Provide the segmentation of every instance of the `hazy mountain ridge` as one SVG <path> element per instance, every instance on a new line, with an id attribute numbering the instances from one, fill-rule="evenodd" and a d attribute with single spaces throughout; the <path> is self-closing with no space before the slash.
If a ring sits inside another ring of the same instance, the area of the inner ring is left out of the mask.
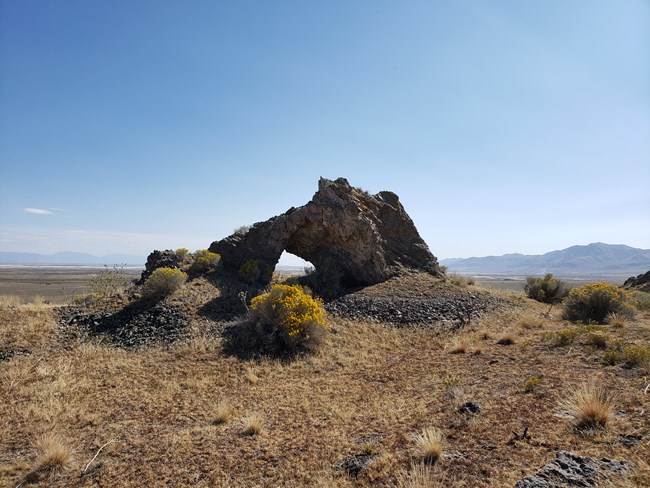
<path id="1" fill-rule="evenodd" d="M 442 260 L 440 264 L 448 266 L 449 271 L 461 273 L 489 274 L 528 275 L 538 275 L 550 272 L 560 276 L 630 276 L 645 272 L 650 269 L 650 250 L 634 248 L 626 245 L 613 245 L 601 243 L 593 243 L 586 245 L 578 245 L 540 255 L 507 254 L 502 256 L 472 257 L 465 259 L 459 259 L 455 258 Z"/>
<path id="2" fill-rule="evenodd" d="M 48 255 L 33 253 L 9 252 L 0 252 L 0 264 L 5 264 L 28 265 L 32 264 L 39 265 L 54 264 L 79 265 L 107 265 L 109 266 L 123 264 L 144 264 L 147 257 L 122 254 L 113 254 L 102 256 L 96 256 L 88 253 L 68 252 L 60 252 Z"/>

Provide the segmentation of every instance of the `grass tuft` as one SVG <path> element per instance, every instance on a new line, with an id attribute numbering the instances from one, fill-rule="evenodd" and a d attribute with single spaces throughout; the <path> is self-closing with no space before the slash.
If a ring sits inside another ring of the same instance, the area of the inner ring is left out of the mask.
<path id="1" fill-rule="evenodd" d="M 598 428 L 605 428 L 610 421 L 612 416 L 614 405 L 614 398 L 604 387 L 593 384 L 588 384 L 581 387 L 575 392 L 573 396 L 564 402 L 565 407 L 574 420 L 574 425 L 578 430 L 582 430 Z"/>
<path id="2" fill-rule="evenodd" d="M 515 344 L 515 338 L 514 334 L 510 333 L 506 333 L 508 334 L 504 334 L 502 337 L 501 336 L 497 342 L 497 344 L 502 345 L 511 345 Z"/>
<path id="3" fill-rule="evenodd" d="M 40 436 L 36 441 L 36 446 L 39 452 L 39 456 L 37 460 L 34 472 L 52 472 L 59 471 L 69 464 L 72 456 L 71 450 L 64 442 L 60 436 L 51 433 L 47 433 Z"/>
<path id="4" fill-rule="evenodd" d="M 232 416 L 233 412 L 231 405 L 226 401 L 221 401 L 217 406 L 215 411 L 215 415 L 214 424 L 222 424 L 228 422 Z"/>
<path id="5" fill-rule="evenodd" d="M 263 426 L 263 420 L 262 416 L 258 413 L 254 413 L 242 419 L 242 432 L 244 435 L 253 436 L 260 434 L 262 430 Z"/>
<path id="6" fill-rule="evenodd" d="M 455 342 L 452 346 L 449 352 L 452 354 L 465 354 L 469 348 L 469 344 L 465 341 L 464 340 L 460 340 L 460 341 Z"/>
<path id="7" fill-rule="evenodd" d="M 415 442 L 417 455 L 426 463 L 431 464 L 435 464 L 442 455 L 443 451 L 443 440 L 441 431 L 437 428 L 429 427 L 422 430 L 421 433 L 415 436 Z"/>

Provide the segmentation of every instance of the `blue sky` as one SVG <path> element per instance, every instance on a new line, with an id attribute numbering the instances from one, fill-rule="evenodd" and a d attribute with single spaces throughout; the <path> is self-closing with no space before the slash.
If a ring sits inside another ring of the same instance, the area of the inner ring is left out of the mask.
<path id="1" fill-rule="evenodd" d="M 434 254 L 441 258 L 522 252 L 533 254 L 596 241 L 650 248 L 650 5 L 646 0 L 450 1 L 330 1 L 326 2 L 198 1 L 0 0 L 0 250 L 50 253 L 67 250 L 104 254 L 118 252 L 145 255 L 153 248 L 204 248 L 239 226 L 266 219 L 311 199 L 319 177 L 342 177 L 373 193 L 383 190 L 396 192 Z"/>

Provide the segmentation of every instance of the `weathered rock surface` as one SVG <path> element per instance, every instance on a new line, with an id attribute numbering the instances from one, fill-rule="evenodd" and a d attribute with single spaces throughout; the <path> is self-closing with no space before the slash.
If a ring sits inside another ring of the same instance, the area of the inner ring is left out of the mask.
<path id="1" fill-rule="evenodd" d="M 108 311 L 88 312 L 73 308 L 63 308 L 59 310 L 59 319 L 64 335 L 73 336 L 81 334 L 93 337 L 102 336 L 116 345 L 126 348 L 163 343 L 170 343 L 182 338 L 190 324 L 188 317 L 181 311 L 176 308 L 161 303 L 147 302 L 136 302 L 118 311 Z"/>
<path id="2" fill-rule="evenodd" d="M 147 256 L 147 261 L 145 265 L 145 269 L 142 273 L 139 283 L 141 284 L 152 274 L 154 270 L 161 267 L 180 268 L 180 263 L 177 254 L 172 250 L 158 251 L 160 250 L 155 250 Z"/>
<path id="3" fill-rule="evenodd" d="M 258 260 L 266 268 L 273 270 L 284 250 L 311 262 L 316 269 L 327 266 L 339 268 L 343 286 L 354 286 L 378 283 L 398 274 L 402 269 L 414 269 L 436 274 L 440 273 L 437 260 L 420 236 L 415 226 L 401 204 L 397 195 L 387 191 L 372 195 L 353 187 L 343 177 L 333 181 L 321 178 L 318 190 L 310 202 L 301 207 L 290 209 L 285 213 L 254 225 L 244 234 L 236 233 L 222 240 L 213 242 L 208 250 L 221 254 L 221 265 L 236 272 L 249 260 Z M 261 273 L 261 280 L 269 280 L 270 276 L 266 273 Z"/>
<path id="4" fill-rule="evenodd" d="M 578 487 L 598 487 L 603 480 L 609 478 L 613 475 L 625 475 L 633 466 L 629 461 L 617 461 L 604 458 L 600 459 L 580 456 L 570 452 L 560 451 L 557 455 L 556 459 L 545 465 L 533 475 L 524 478 L 515 484 L 515 488 L 543 488 Z"/>
<path id="5" fill-rule="evenodd" d="M 630 277 L 624 282 L 623 287 L 627 288 L 641 291 L 650 292 L 650 271 L 635 277 Z"/>
<path id="6" fill-rule="evenodd" d="M 480 316 L 489 309 L 498 305 L 498 300 L 492 298 L 487 295 L 467 294 L 442 296 L 435 298 L 413 298 L 368 296 L 360 294 L 349 294 L 332 301 L 325 305 L 327 312 L 335 316 L 353 320 L 367 320 L 388 323 L 399 326 L 427 324 L 439 321 L 445 321 L 465 323 Z"/>

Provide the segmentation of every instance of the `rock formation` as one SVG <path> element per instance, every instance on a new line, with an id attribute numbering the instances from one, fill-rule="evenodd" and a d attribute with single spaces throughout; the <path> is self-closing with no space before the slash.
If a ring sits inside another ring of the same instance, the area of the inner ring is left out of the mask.
<path id="1" fill-rule="evenodd" d="M 623 476 L 629 472 L 633 466 L 631 462 L 623 460 L 621 461 L 611 460 L 604 458 L 600 459 L 580 456 L 570 452 L 560 451 L 555 459 L 544 466 L 533 475 L 528 476 L 515 483 L 515 488 L 551 488 L 568 486 L 583 487 L 598 487 L 608 478 L 614 475 Z"/>
<path id="2" fill-rule="evenodd" d="M 221 265 L 236 272 L 247 263 L 256 262 L 266 269 L 273 270 L 284 250 L 311 262 L 317 270 L 321 267 L 335 267 L 340 273 L 342 284 L 346 286 L 368 285 L 381 282 L 397 274 L 405 268 L 440 274 L 437 260 L 418 233 L 415 226 L 401 204 L 397 195 L 387 191 L 372 195 L 353 187 L 343 177 L 333 181 L 321 178 L 318 189 L 311 201 L 301 207 L 290 209 L 285 213 L 254 225 L 244 234 L 236 233 L 222 240 L 213 242 L 208 250 L 221 254 Z M 268 282 L 270 273 L 260 273 L 260 280 Z"/>
<path id="3" fill-rule="evenodd" d="M 626 280 L 623 285 L 624 288 L 640 291 L 650 292 L 650 271 L 635 277 L 631 277 Z"/>

